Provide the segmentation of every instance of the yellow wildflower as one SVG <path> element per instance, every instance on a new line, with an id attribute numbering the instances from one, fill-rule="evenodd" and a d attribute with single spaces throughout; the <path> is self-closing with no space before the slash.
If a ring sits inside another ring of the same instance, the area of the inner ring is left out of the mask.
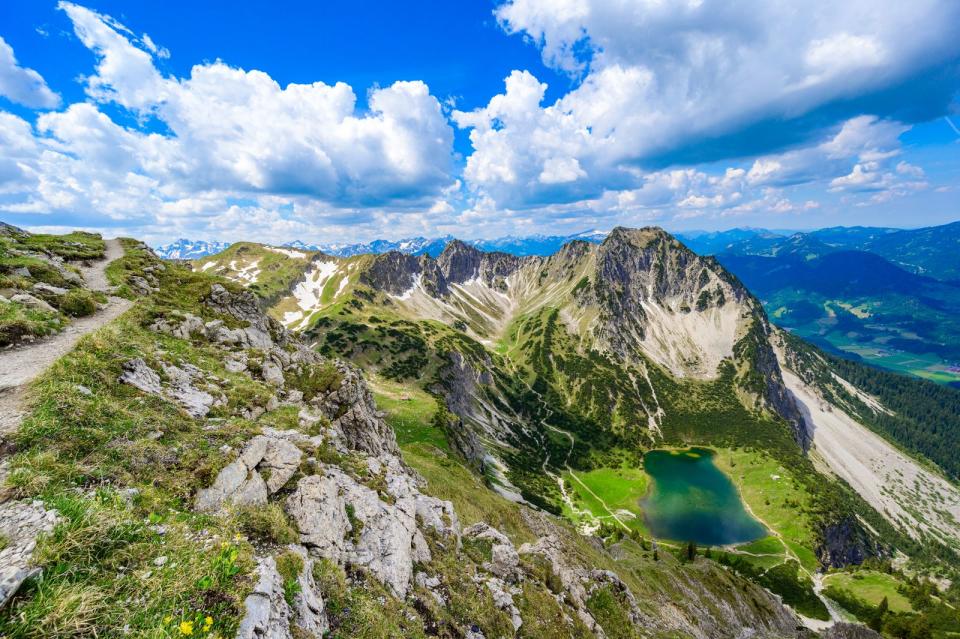
<path id="1" fill-rule="evenodd" d="M 163 623 L 164 625 L 168 625 L 172 620 L 172 616 L 168 615 L 163 618 Z"/>
<path id="2" fill-rule="evenodd" d="M 213 623 L 213 618 L 210 616 L 206 616 L 204 620 L 204 624 L 203 629 L 204 632 L 208 631 L 211 627 Z"/>
<path id="3" fill-rule="evenodd" d="M 193 634 L 194 626 L 193 621 L 181 621 L 179 625 L 179 630 L 181 635 L 188 636 Z"/>

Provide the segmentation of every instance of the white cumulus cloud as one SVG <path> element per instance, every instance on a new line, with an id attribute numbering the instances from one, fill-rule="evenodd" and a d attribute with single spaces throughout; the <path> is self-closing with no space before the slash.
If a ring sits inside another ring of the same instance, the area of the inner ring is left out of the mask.
<path id="1" fill-rule="evenodd" d="M 114 19 L 70 2 L 59 2 L 81 43 L 95 54 L 94 72 L 81 79 L 89 100 L 38 116 L 34 127 L 16 116 L 0 113 L 0 210 L 18 213 L 85 215 L 93 223 L 107 219 L 132 225 L 187 224 L 186 216 L 209 229 L 223 228 L 221 218 L 232 222 L 245 212 L 259 220 L 277 219 L 272 229 L 292 229 L 290 215 L 303 215 L 299 223 L 314 226 L 373 217 L 355 211 L 366 210 L 414 214 L 432 209 L 446 216 L 447 208 L 435 206 L 457 181 L 453 168 L 453 131 L 438 101 L 423 81 L 400 81 L 370 90 L 362 108 L 352 87 L 342 82 L 280 85 L 264 71 L 239 69 L 220 60 L 195 65 L 187 78 L 165 75 L 155 61 L 170 54 L 145 34 L 140 38 Z M 102 106 L 112 104 L 134 117 L 121 120 Z"/>
<path id="2" fill-rule="evenodd" d="M 927 86 L 936 96 L 913 95 L 903 90 L 896 99 L 870 101 L 870 96 L 955 61 L 960 54 L 960 4 L 946 0 L 922 0 L 884 5 L 881 11 L 872 0 L 789 2 L 778 0 L 690 0 L 674 2 L 635 0 L 509 0 L 494 11 L 505 31 L 523 36 L 540 48 L 544 62 L 576 78 L 575 86 L 554 102 L 544 101 L 546 87 L 528 71 L 514 71 L 506 80 L 504 92 L 474 111 L 453 113 L 454 122 L 469 130 L 474 150 L 468 159 L 465 177 L 473 192 L 507 207 L 530 207 L 546 201 L 571 202 L 594 197 L 604 190 L 636 187 L 644 172 L 672 165 L 688 165 L 774 153 L 788 147 L 820 147 L 844 123 L 866 114 L 875 129 L 888 119 L 899 119 L 918 102 L 949 101 L 950 87 Z M 755 180 L 769 180 L 760 172 L 783 173 L 782 169 L 759 164 L 752 173 Z M 850 149 L 847 160 L 863 152 Z M 898 121 L 891 128 L 906 129 Z"/>
<path id="3" fill-rule="evenodd" d="M 52 109 L 60 106 L 60 97 L 50 89 L 41 75 L 33 69 L 20 66 L 14 54 L 14 49 L 0 36 L 0 95 L 12 101 L 30 108 L 45 109 Z"/>

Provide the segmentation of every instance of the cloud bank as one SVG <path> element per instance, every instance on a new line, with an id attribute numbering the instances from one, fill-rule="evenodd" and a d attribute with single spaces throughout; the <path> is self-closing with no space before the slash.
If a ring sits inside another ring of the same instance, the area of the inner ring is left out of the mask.
<path id="1" fill-rule="evenodd" d="M 869 0 L 790 2 L 771 0 L 508 0 L 493 12 L 506 37 L 522 37 L 539 50 L 545 64 L 570 77 L 572 86 L 556 98 L 531 70 L 514 69 L 505 79 L 503 92 L 483 103 L 446 111 L 425 82 L 414 79 L 368 90 L 362 109 L 354 88 L 344 82 L 281 85 L 264 71 L 241 69 L 219 60 L 195 65 L 184 78 L 162 72 L 168 49 L 112 18 L 71 2 L 58 3 L 80 43 L 93 54 L 92 72 L 81 79 L 87 100 L 64 106 L 37 71 L 20 65 L 10 45 L 0 38 L 0 96 L 38 112 L 33 122 L 0 108 L 0 213 L 29 216 L 35 225 L 113 228 L 165 238 L 182 235 L 227 239 L 357 238 L 369 234 L 538 232 L 548 227 L 569 229 L 766 212 L 771 215 L 817 210 L 825 197 L 864 207 L 930 188 L 926 171 L 905 158 L 900 137 L 915 124 L 947 115 L 956 99 L 960 53 L 960 4 L 949 0 L 918 0 L 879 7 Z M 469 137 L 469 152 L 461 159 L 454 151 L 454 127 Z"/>

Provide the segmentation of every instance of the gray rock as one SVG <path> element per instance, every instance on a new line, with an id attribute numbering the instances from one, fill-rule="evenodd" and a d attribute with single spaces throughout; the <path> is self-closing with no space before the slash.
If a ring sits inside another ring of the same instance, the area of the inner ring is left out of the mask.
<path id="1" fill-rule="evenodd" d="M 142 358 L 137 358 L 123 363 L 123 372 L 119 377 L 119 381 L 135 387 L 144 392 L 151 394 L 160 394 L 162 390 L 160 383 L 160 377 L 154 370 L 150 368 Z"/>
<path id="2" fill-rule="evenodd" d="M 399 451 L 393 431 L 385 422 L 381 413 L 377 410 L 372 393 L 358 371 L 345 363 L 337 361 L 336 366 L 342 377 L 340 386 L 321 397 L 315 398 L 314 402 L 321 410 L 324 416 L 331 420 L 331 427 L 339 433 L 341 439 L 348 448 L 378 456 L 385 454 L 395 455 Z"/>
<path id="3" fill-rule="evenodd" d="M 39 535 L 52 531 L 59 520 L 57 512 L 53 510 L 47 510 L 40 501 L 9 501 L 0 505 L 0 533 L 7 541 L 7 545 L 0 553 L 0 608 L 3 608 L 18 590 L 24 581 L 40 572 L 40 568 L 31 564 L 31 558 Z"/>
<path id="4" fill-rule="evenodd" d="M 164 371 L 171 383 L 165 395 L 178 404 L 190 415 L 195 418 L 205 417 L 215 403 L 215 398 L 208 392 L 198 389 L 193 384 L 193 380 L 201 376 L 201 371 L 192 365 L 186 364 L 181 367 L 163 364 Z"/>
<path id="5" fill-rule="evenodd" d="M 247 370 L 247 359 L 245 354 L 240 354 L 242 355 L 228 357 L 224 362 L 224 365 L 227 371 L 233 373 L 241 373 Z"/>
<path id="6" fill-rule="evenodd" d="M 161 318 L 156 320 L 150 327 L 152 331 L 168 334 L 181 339 L 189 339 L 195 335 L 205 335 L 205 328 L 202 321 L 199 317 L 186 313 L 179 317 Z"/>
<path id="7" fill-rule="evenodd" d="M 509 586 L 500 579 L 493 577 L 486 580 L 486 585 L 491 594 L 493 600 L 496 607 L 506 612 L 510 615 L 514 631 L 518 631 L 522 624 L 522 618 L 519 610 L 514 603 L 513 594 L 520 594 L 519 588 Z"/>
<path id="8" fill-rule="evenodd" d="M 258 581 L 252 592 L 245 600 L 245 615 L 240 624 L 236 637 L 238 639 L 291 639 L 290 624 L 291 611 L 284 598 L 283 579 L 277 570 L 276 563 L 273 557 L 258 558 Z"/>
<path id="9" fill-rule="evenodd" d="M 18 303 L 28 308 L 44 311 L 52 313 L 56 313 L 56 310 L 51 305 L 44 301 L 27 293 L 18 293 L 10 297 L 11 301 Z"/>
<path id="10" fill-rule="evenodd" d="M 44 282 L 37 282 L 33 284 L 32 289 L 37 292 L 42 294 L 44 293 L 56 296 L 60 296 L 65 295 L 68 291 L 67 289 L 51 285 Z"/>
<path id="11" fill-rule="evenodd" d="M 128 278 L 127 282 L 134 290 L 138 295 L 148 295 L 159 290 L 157 285 L 138 275 L 133 275 Z"/>
<path id="12" fill-rule="evenodd" d="M 29 278 L 32 277 L 31 273 L 27 267 L 16 267 L 13 271 L 12 270 L 13 275 L 21 277 Z"/>
<path id="13" fill-rule="evenodd" d="M 599 627 L 586 605 L 588 594 L 584 584 L 589 583 L 590 575 L 585 569 L 571 564 L 565 554 L 563 545 L 558 538 L 552 535 L 539 538 L 536 542 L 523 544 L 519 549 L 519 553 L 524 555 L 531 554 L 539 555 L 549 562 L 553 573 L 559 580 L 565 597 L 576 610 L 579 618 L 589 629 L 594 630 Z"/>
<path id="14" fill-rule="evenodd" d="M 293 443 L 281 437 L 266 435 L 260 435 L 250 440 L 236 460 L 222 469 L 210 487 L 199 491 L 195 501 L 195 509 L 204 512 L 218 512 L 228 505 L 250 505 L 265 504 L 269 496 L 281 488 L 297 472 L 303 452 Z M 269 478 L 264 480 L 262 472 Z"/>
<path id="15" fill-rule="evenodd" d="M 275 363 L 269 360 L 263 362 L 261 369 L 261 376 L 266 382 L 275 386 L 280 387 L 284 385 L 285 381 L 282 369 Z"/>
<path id="16" fill-rule="evenodd" d="M 299 467 L 303 454 L 297 446 L 286 439 L 276 438 L 270 438 L 270 442 L 264 455 L 257 467 L 261 470 L 269 470 L 269 477 L 266 481 L 268 493 L 273 494 L 285 485 L 296 472 Z"/>
<path id="17" fill-rule="evenodd" d="M 294 619 L 294 624 L 301 632 L 319 639 L 323 637 L 329 629 L 329 625 L 323 600 L 313 576 L 314 561 L 303 546 L 292 545 L 288 548 L 299 555 L 303 561 L 304 566 L 298 578 L 299 591 L 295 596 L 293 605 Z"/>
<path id="18" fill-rule="evenodd" d="M 519 554 L 508 537 L 498 530 L 483 522 L 479 522 L 467 528 L 463 534 L 468 537 L 484 540 L 489 540 L 491 544 L 491 560 L 483 565 L 484 569 L 499 577 L 508 581 L 517 581 L 522 576 L 519 567 Z"/>
<path id="19" fill-rule="evenodd" d="M 412 496 L 399 499 L 393 505 L 381 500 L 375 491 L 360 484 L 337 468 L 327 468 L 323 475 L 308 476 L 300 480 L 296 490 L 286 502 L 286 508 L 300 532 L 301 542 L 317 555 L 337 562 L 365 567 L 398 597 L 405 598 L 412 577 L 414 557 L 418 555 L 423 559 L 421 548 L 414 549 L 416 529 L 414 500 Z M 355 530 L 354 523 L 363 528 Z M 348 504 L 352 512 L 348 516 Z"/>

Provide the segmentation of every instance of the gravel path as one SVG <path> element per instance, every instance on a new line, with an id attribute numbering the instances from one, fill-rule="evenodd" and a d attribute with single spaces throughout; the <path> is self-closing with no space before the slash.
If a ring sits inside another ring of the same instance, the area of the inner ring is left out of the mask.
<path id="1" fill-rule="evenodd" d="M 73 348 L 80 338 L 118 317 L 133 304 L 129 300 L 109 296 L 107 305 L 92 316 L 74 319 L 64 331 L 48 338 L 0 352 L 0 438 L 16 429 L 22 416 L 21 405 L 27 384 L 43 372 L 54 362 Z M 87 267 L 81 267 L 82 274 L 90 289 L 106 292 L 109 288 L 105 273 L 106 265 L 125 254 L 119 240 L 107 240 L 105 257 Z"/>

